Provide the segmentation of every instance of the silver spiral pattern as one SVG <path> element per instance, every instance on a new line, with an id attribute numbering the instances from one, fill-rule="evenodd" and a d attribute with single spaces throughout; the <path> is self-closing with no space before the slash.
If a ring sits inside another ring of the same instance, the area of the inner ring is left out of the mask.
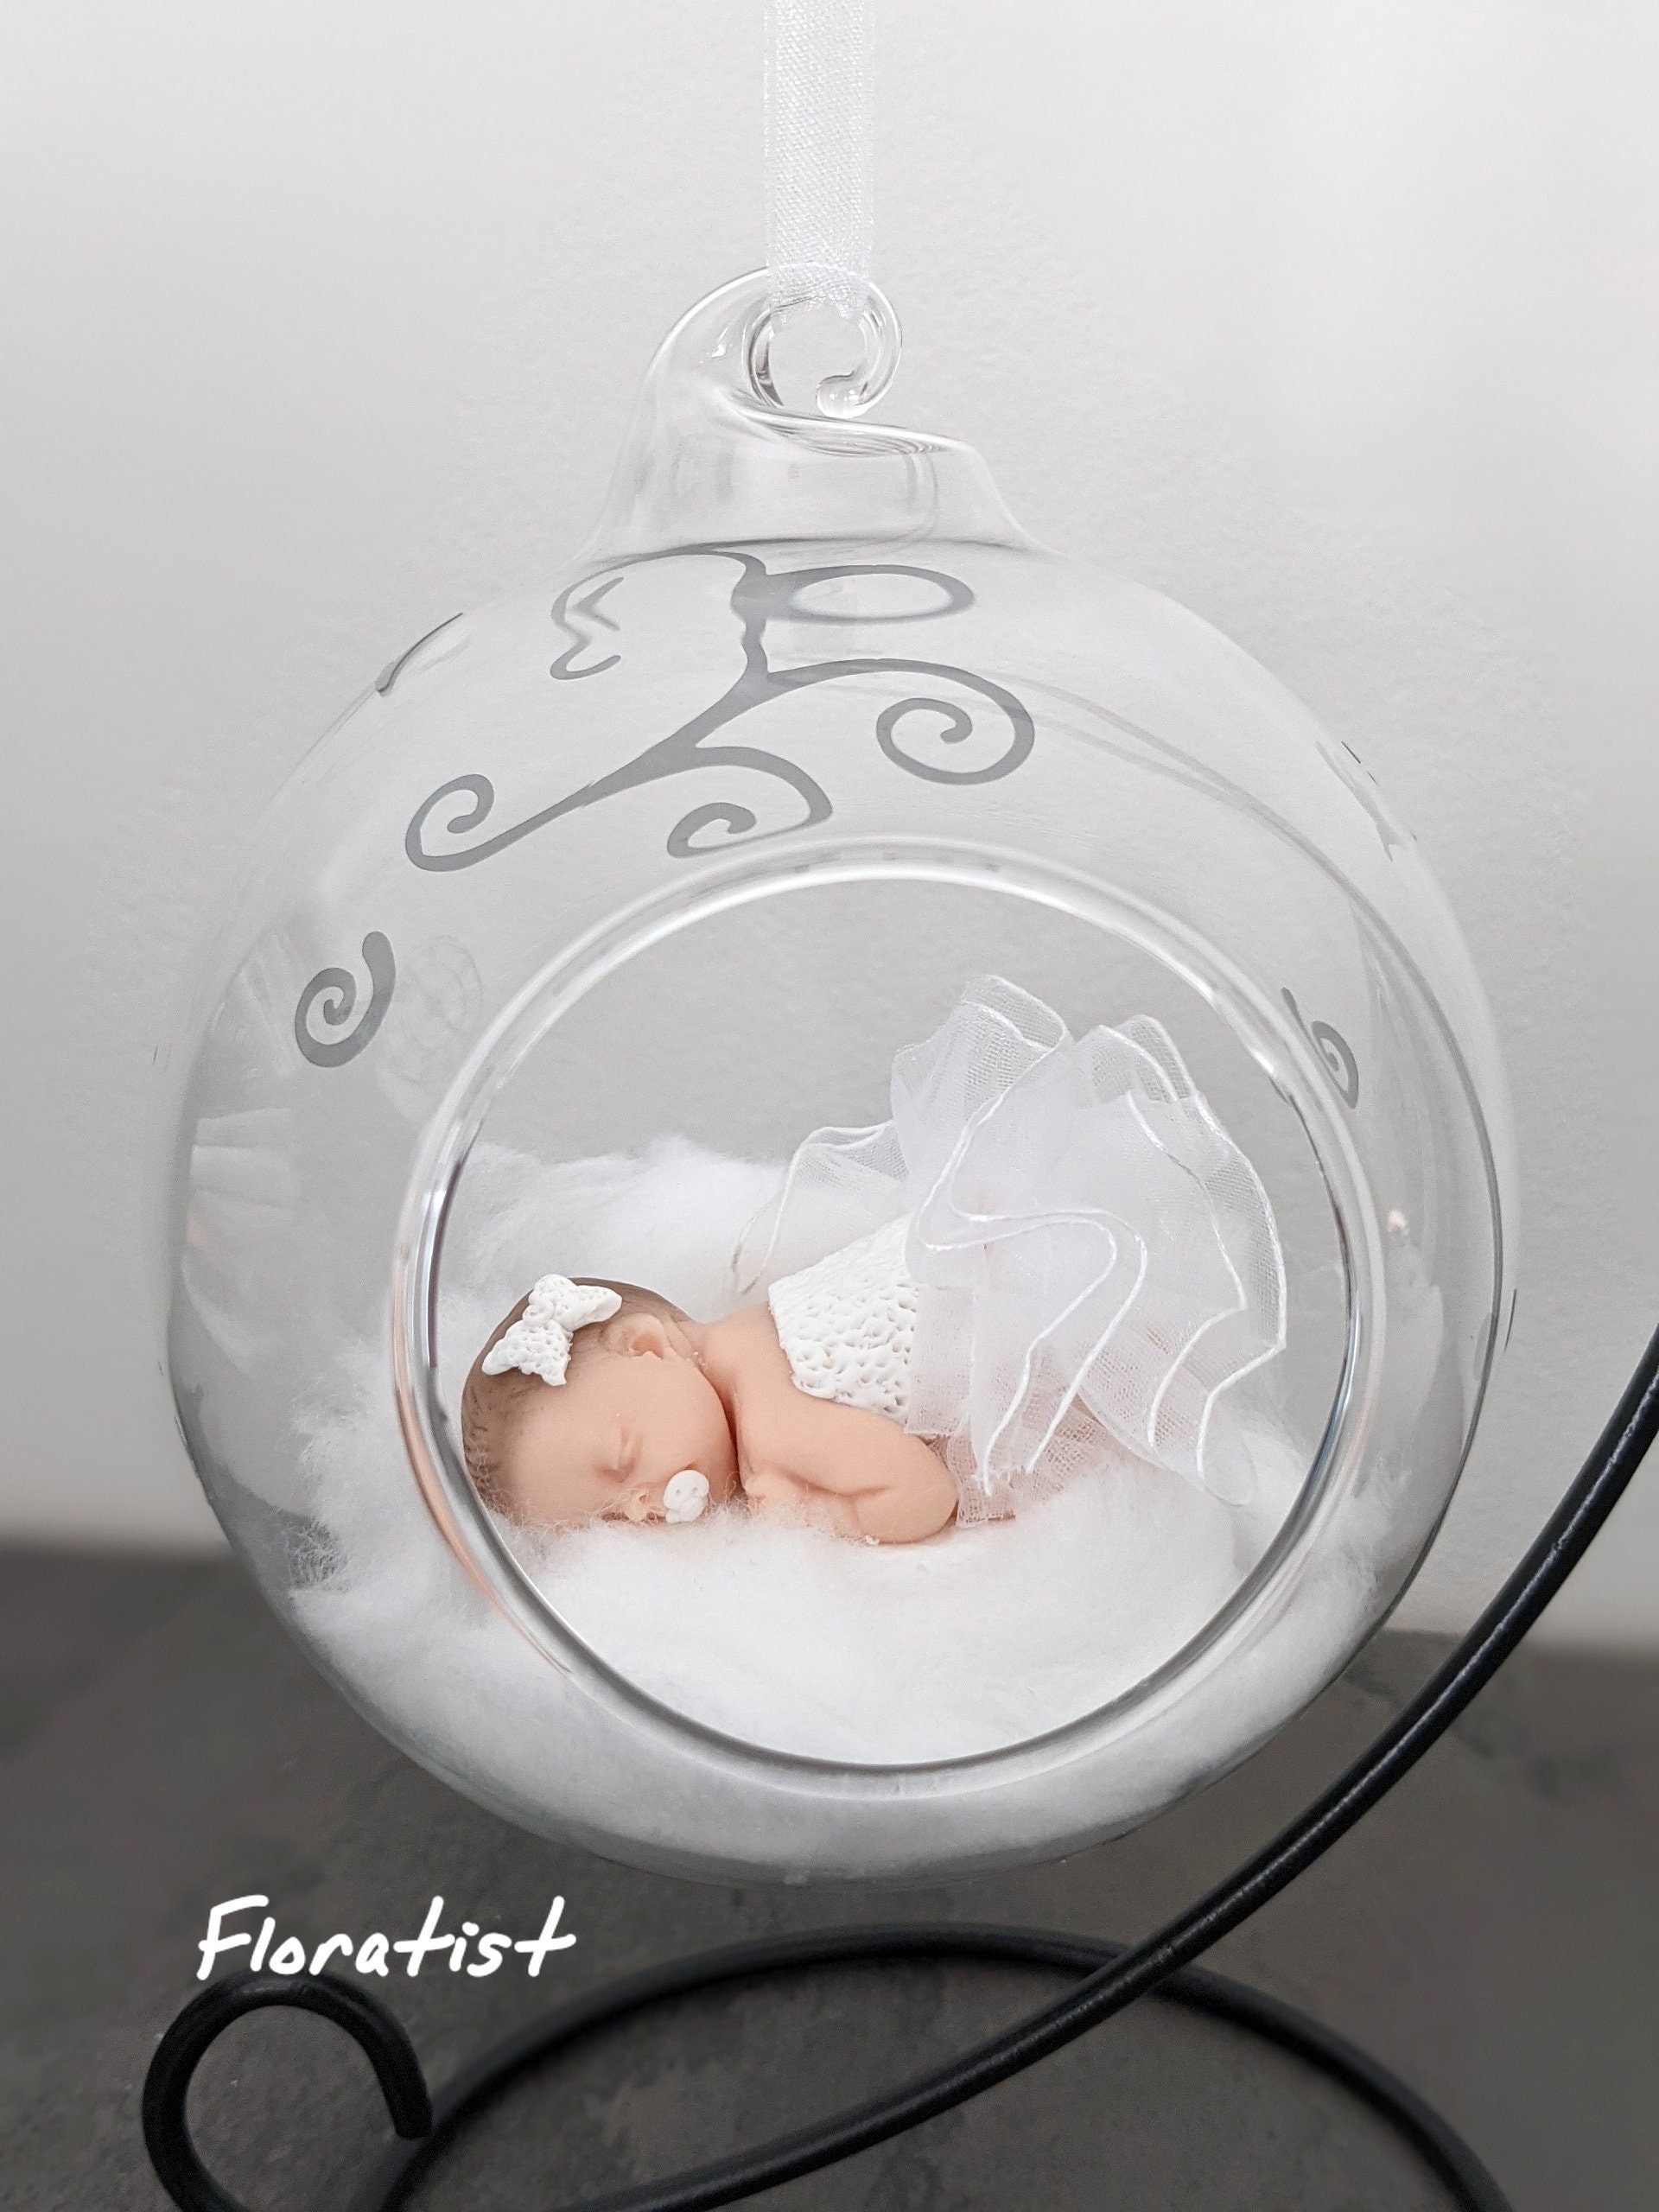
<path id="1" fill-rule="evenodd" d="M 294 1015 L 294 1035 L 300 1052 L 311 1065 L 328 1070 L 346 1065 L 364 1051 L 378 1031 L 391 1001 L 396 984 L 396 963 L 390 941 L 381 931 L 370 931 L 362 941 L 361 956 L 369 977 L 370 996 L 354 1027 L 346 1029 L 357 1010 L 359 983 L 350 969 L 330 966 L 314 975 L 302 989 Z M 313 1035 L 310 1025 L 314 1013 L 328 1030 L 347 1030 L 346 1034 L 327 1039 Z"/>
<path id="2" fill-rule="evenodd" d="M 939 570 L 904 563 L 861 563 L 771 572 L 756 555 L 716 545 L 630 556 L 588 575 L 563 591 L 550 612 L 554 626 L 570 642 L 549 667 L 556 682 L 581 681 L 620 665 L 621 626 L 603 603 L 627 569 L 645 562 L 702 556 L 734 563 L 739 570 L 728 598 L 743 648 L 741 673 L 720 698 L 619 766 L 520 820 L 472 842 L 450 843 L 481 828 L 494 809 L 495 793 L 488 777 L 474 772 L 453 779 L 427 797 L 407 825 L 404 849 L 411 865 L 429 873 L 474 867 L 557 820 L 625 791 L 713 767 L 747 771 L 786 785 L 801 802 L 795 817 L 780 828 L 762 829 L 754 809 L 733 798 L 702 802 L 681 817 L 668 834 L 666 850 L 673 859 L 692 858 L 726 844 L 791 834 L 829 820 L 835 810 L 829 793 L 798 762 L 759 745 L 733 741 L 734 725 L 772 702 L 823 683 L 886 676 L 909 677 L 966 692 L 992 711 L 1000 734 L 993 758 L 972 767 L 922 758 L 902 741 L 901 727 L 912 715 L 938 716 L 935 744 L 955 747 L 978 733 L 971 709 L 929 690 L 884 706 L 875 720 L 875 739 L 883 755 L 908 775 L 960 787 L 992 782 L 1013 773 L 1028 758 L 1036 740 L 1033 717 L 1017 696 L 1001 683 L 951 664 L 883 655 L 861 655 L 792 667 L 772 666 L 766 637 L 772 622 L 868 626 L 936 620 L 972 607 L 976 594 L 963 581 Z M 805 595 L 817 587 L 893 577 L 919 582 L 937 596 L 919 610 L 860 614 L 809 604 Z M 432 836 L 435 817 L 461 797 L 467 801 L 439 824 L 442 842 Z"/>
<path id="3" fill-rule="evenodd" d="M 1351 1109 L 1357 1109 L 1360 1094 L 1360 1072 L 1357 1058 L 1346 1039 L 1332 1026 L 1320 1020 L 1307 1023 L 1290 988 L 1282 988 L 1281 995 L 1295 1021 L 1310 1041 L 1343 1101 Z"/>

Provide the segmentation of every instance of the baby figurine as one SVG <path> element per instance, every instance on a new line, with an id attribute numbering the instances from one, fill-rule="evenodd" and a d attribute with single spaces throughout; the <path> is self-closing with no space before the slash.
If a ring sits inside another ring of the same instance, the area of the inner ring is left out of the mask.
<path id="1" fill-rule="evenodd" d="M 751 1510 L 883 1543 L 912 1541 L 938 1534 L 957 1512 L 956 1486 L 938 1453 L 880 1411 L 799 1388 L 768 1305 L 751 1306 L 713 1324 L 697 1323 L 657 1294 L 625 1284 L 577 1284 L 550 1275 L 502 1323 L 469 1376 L 463 1401 L 463 1440 L 468 1468 L 486 1500 L 516 1518 L 556 1527 L 600 1518 L 683 1522 L 741 1494 Z"/>
<path id="2" fill-rule="evenodd" d="M 1122 1452 L 1238 1501 L 1251 1495 L 1254 1472 L 1239 1427 L 1211 1420 L 1223 1392 L 1281 1350 L 1286 1330 L 1283 1258 L 1264 1188 L 1194 1087 L 1167 1033 L 1146 1018 L 1074 1039 L 1052 1008 L 1001 978 L 973 982 L 939 1033 L 893 1063 L 891 1120 L 869 1128 L 818 1130 L 798 1148 L 773 1199 L 741 1239 L 732 1268 L 734 1312 L 704 1324 L 651 1290 L 546 1275 L 496 1330 L 469 1375 L 461 1408 L 464 1454 L 482 1497 L 511 1516 L 555 1526 L 601 1517 L 683 1522 L 741 1495 L 752 1510 L 876 1542 L 915 1542 L 959 1522 L 1001 1518 Z"/>

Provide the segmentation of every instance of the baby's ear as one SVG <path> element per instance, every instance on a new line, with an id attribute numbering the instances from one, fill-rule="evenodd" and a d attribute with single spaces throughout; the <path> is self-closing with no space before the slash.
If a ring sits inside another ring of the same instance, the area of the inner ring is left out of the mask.
<path id="1" fill-rule="evenodd" d="M 663 1321 L 653 1314 L 638 1311 L 622 1313 L 602 1325 L 600 1334 L 601 1343 L 607 1351 L 629 1357 L 667 1357 L 674 1348 Z"/>

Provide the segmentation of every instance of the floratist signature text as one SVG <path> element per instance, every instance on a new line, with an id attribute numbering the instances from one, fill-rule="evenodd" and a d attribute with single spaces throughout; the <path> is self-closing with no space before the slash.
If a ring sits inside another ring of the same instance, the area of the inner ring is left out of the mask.
<path id="1" fill-rule="evenodd" d="M 565 1905 L 563 1896 L 555 1896 L 538 1935 L 517 1939 L 500 1930 L 481 1931 L 478 1923 L 466 1918 L 454 1929 L 443 1929 L 444 1898 L 434 1895 L 419 1935 L 391 1938 L 377 1930 L 359 1940 L 346 1933 L 335 1933 L 310 1946 L 291 1934 L 276 1942 L 276 1919 L 267 1911 L 255 1928 L 251 1916 L 264 1912 L 270 1900 L 264 1895 L 251 1894 L 215 1904 L 209 1911 L 207 1932 L 198 1947 L 201 1960 L 196 1978 L 207 1980 L 219 1959 L 248 1953 L 236 1962 L 248 1972 L 293 1975 L 349 1966 L 359 1974 L 386 1977 L 399 1969 L 414 1978 L 428 1958 L 478 1980 L 493 1975 L 513 1954 L 525 1956 L 529 1976 L 537 1977 L 547 1957 L 575 1945 L 575 1934 L 559 1932 Z"/>

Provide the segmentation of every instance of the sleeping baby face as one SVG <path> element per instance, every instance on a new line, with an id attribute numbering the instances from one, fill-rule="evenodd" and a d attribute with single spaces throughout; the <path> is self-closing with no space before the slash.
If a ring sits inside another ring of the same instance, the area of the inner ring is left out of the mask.
<path id="1" fill-rule="evenodd" d="M 468 1467 L 487 1502 L 518 1520 L 550 1526 L 573 1525 L 600 1518 L 641 1522 L 691 1518 L 702 1499 L 713 1507 L 731 1497 L 737 1487 L 736 1452 L 724 1404 L 698 1364 L 689 1338 L 666 1301 L 629 1299 L 614 1319 L 576 1332 L 563 1384 L 516 1370 L 487 1376 L 480 1360 L 468 1379 L 463 1405 L 463 1436 Z"/>

